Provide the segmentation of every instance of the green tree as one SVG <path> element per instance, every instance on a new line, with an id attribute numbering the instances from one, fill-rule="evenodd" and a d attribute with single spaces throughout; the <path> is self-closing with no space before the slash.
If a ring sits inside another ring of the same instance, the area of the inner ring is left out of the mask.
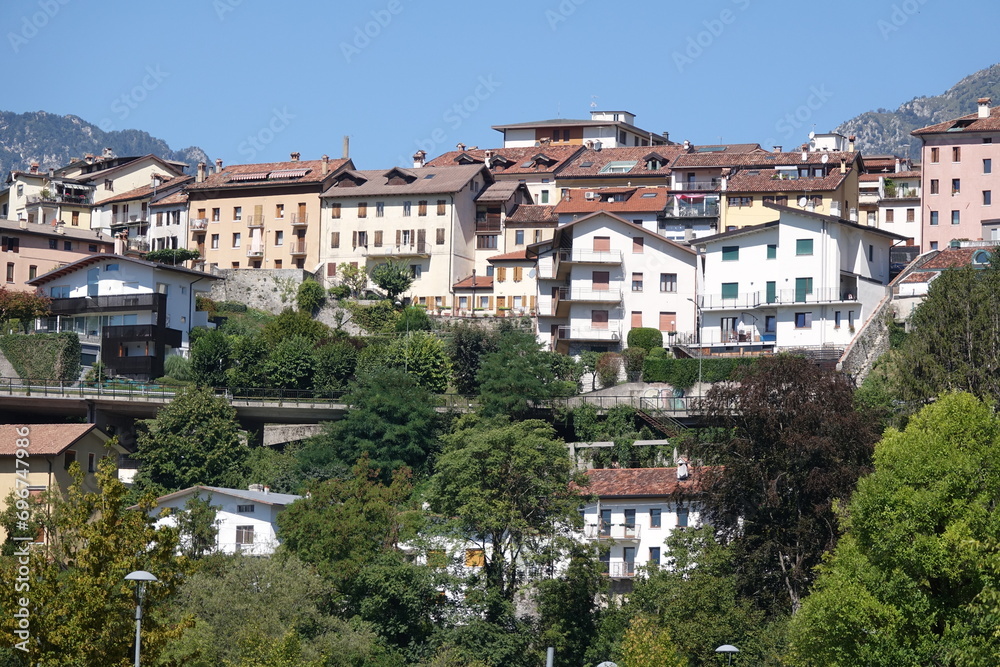
<path id="1" fill-rule="evenodd" d="M 585 656 L 591 642 L 597 633 L 597 623 L 601 607 L 601 595 L 606 592 L 607 584 L 595 552 L 588 544 L 570 548 L 568 564 L 563 575 L 538 582 L 538 608 L 542 645 L 555 647 L 555 664 L 559 667 L 576 667 L 586 663 Z"/>
<path id="2" fill-rule="evenodd" d="M 198 251 L 181 248 L 174 249 L 165 249 L 148 252 L 143 256 L 147 261 L 156 262 L 175 266 L 191 260 L 196 260 L 200 258 Z"/>
<path id="3" fill-rule="evenodd" d="M 97 474 L 98 492 L 85 492 L 83 485 L 84 475 L 77 462 L 70 465 L 73 480 L 64 497 L 54 493 L 45 544 L 30 548 L 26 566 L 15 557 L 0 560 L 0 577 L 11 585 L 11 594 L 0 597 L 0 634 L 6 647 L 25 641 L 29 663 L 43 667 L 84 667 L 92 665 L 131 665 L 134 631 L 134 586 L 123 578 L 133 570 L 151 571 L 160 582 L 147 586 L 144 602 L 143 653 L 154 662 L 165 642 L 182 630 L 178 623 L 166 621 L 159 612 L 182 580 L 185 559 L 174 556 L 179 542 L 176 528 L 156 528 L 150 513 L 154 498 L 145 495 L 136 511 L 130 508 L 129 492 L 118 479 L 113 457 L 102 458 Z M 16 636 L 20 596 L 28 600 L 30 639 Z M 27 587 L 16 596 L 13 588 L 21 565 L 28 568 Z"/>
<path id="4" fill-rule="evenodd" d="M 267 387 L 274 388 L 300 390 L 306 389 L 312 386 L 313 380 L 315 359 L 313 342 L 304 336 L 296 335 L 284 339 L 276 343 L 261 364 L 263 371 L 267 378 Z"/>
<path id="5" fill-rule="evenodd" d="M 422 331 L 417 331 L 398 339 L 391 344 L 387 356 L 390 364 L 403 370 L 413 378 L 417 385 L 434 394 L 441 394 L 446 391 L 451 377 L 451 362 L 446 352 L 445 345 L 439 338 Z"/>
<path id="6" fill-rule="evenodd" d="M 568 532 L 582 522 L 579 512 L 582 496 L 569 482 L 587 483 L 585 477 L 576 474 L 564 443 L 557 438 L 551 426 L 539 420 L 511 422 L 503 418 L 484 420 L 474 415 L 468 415 L 460 420 L 453 432 L 443 437 L 444 449 L 437 459 L 431 492 L 431 504 L 438 513 L 454 518 L 452 524 L 457 533 L 478 544 L 484 555 L 483 577 L 471 583 L 486 593 L 486 619 L 496 622 L 504 617 L 525 579 L 519 563 L 523 560 L 544 564 L 556 562 L 574 543 Z"/>
<path id="7" fill-rule="evenodd" d="M 230 339 L 222 332 L 213 328 L 198 337 L 191 346 L 191 370 L 194 380 L 198 385 L 208 387 L 216 387 L 225 386 L 227 380 L 226 373 L 230 366 L 232 353 Z"/>
<path id="8" fill-rule="evenodd" d="M 313 319 L 309 313 L 288 308 L 277 316 L 266 323 L 263 328 L 262 334 L 268 345 L 273 346 L 288 338 L 295 336 L 301 336 L 316 344 L 320 344 L 333 336 L 332 330 L 324 324 Z"/>
<path id="9" fill-rule="evenodd" d="M 401 261 L 390 261 L 374 266 L 370 273 L 371 279 L 378 287 L 385 291 L 388 300 L 395 300 L 397 296 L 409 290 L 414 280 L 414 276 L 407 264 Z"/>
<path id="10" fill-rule="evenodd" d="M 482 359 L 477 376 L 479 387 L 482 413 L 486 416 L 507 415 L 515 419 L 525 418 L 531 414 L 534 402 L 572 394 L 572 383 L 557 377 L 551 353 L 543 352 L 532 334 L 510 330 L 502 335 L 497 350 L 488 354 Z"/>
<path id="11" fill-rule="evenodd" d="M 619 662 L 622 667 L 685 667 L 689 663 L 681 656 L 673 645 L 669 631 L 652 620 L 643 616 L 638 616 L 633 618 L 631 623 L 622 640 L 621 655 Z"/>
<path id="12" fill-rule="evenodd" d="M 184 511 L 176 513 L 176 525 L 179 531 L 180 547 L 183 553 L 190 558 L 195 559 L 203 558 L 215 550 L 218 535 L 217 508 L 211 503 L 211 494 L 203 500 L 199 493 L 195 493 L 185 504 Z"/>
<path id="13" fill-rule="evenodd" d="M 5 285 L 0 287 L 0 326 L 4 326 L 12 320 L 18 320 L 24 332 L 27 333 L 31 328 L 36 318 L 48 316 L 50 312 L 51 298 L 33 292 L 9 290 Z"/>
<path id="14" fill-rule="evenodd" d="M 140 421 L 142 428 L 138 435 L 138 449 L 134 456 L 142 463 L 134 481 L 138 489 L 153 489 L 157 492 L 170 492 L 198 485 L 229 487 L 240 487 L 244 480 L 244 466 L 248 451 L 240 435 L 235 410 L 227 401 L 206 388 L 186 388 L 176 394 L 175 399 L 159 410 L 156 419 Z"/>
<path id="15" fill-rule="evenodd" d="M 248 331 L 244 334 L 229 336 L 230 349 L 229 366 L 226 372 L 226 385 L 238 393 L 242 390 L 258 389 L 269 386 L 268 370 L 264 362 L 268 357 L 273 348 L 259 331 Z"/>
<path id="16" fill-rule="evenodd" d="M 707 416 L 729 436 L 716 444 L 700 446 L 704 459 L 722 465 L 708 472 L 711 491 L 705 499 L 707 518 L 734 546 L 741 590 L 778 616 L 798 608 L 824 552 L 836 544 L 834 501 L 849 497 L 858 478 L 869 471 L 875 435 L 871 420 L 855 409 L 852 387 L 843 375 L 821 369 L 804 358 L 780 354 L 736 370 L 733 383 L 715 384 L 703 401 Z"/>
<path id="17" fill-rule="evenodd" d="M 453 327 L 448 349 L 453 365 L 454 381 L 457 391 L 462 394 L 478 393 L 479 383 L 477 377 L 483 358 L 488 354 L 496 351 L 499 345 L 500 335 L 493 329 L 480 324 L 465 322 L 461 322 Z"/>
<path id="18" fill-rule="evenodd" d="M 311 314 L 317 311 L 324 304 L 326 293 L 322 286 L 316 281 L 307 279 L 300 284 L 297 291 L 296 302 L 299 310 Z"/>
<path id="19" fill-rule="evenodd" d="M 986 665 L 1000 662 L 1000 636 L 996 633 L 997 608 L 987 602 L 999 600 L 1000 586 L 996 568 L 1000 530 L 1000 515 L 994 509 L 1000 493 L 1000 420 L 990 406 L 965 392 L 944 395 L 912 417 L 904 431 L 889 428 L 875 451 L 875 472 L 862 480 L 841 519 L 845 534 L 790 627 L 790 646 L 795 665 Z"/>
<path id="20" fill-rule="evenodd" d="M 599 357 L 596 368 L 596 372 L 602 388 L 607 388 L 612 387 L 618 384 L 622 368 L 622 356 L 613 352 L 606 352 Z"/>
<path id="21" fill-rule="evenodd" d="M 337 266 L 340 284 L 349 287 L 351 297 L 358 298 L 362 297 L 366 289 L 368 282 L 368 277 L 364 270 L 359 266 L 344 262 Z"/>
<path id="22" fill-rule="evenodd" d="M 358 357 L 358 351 L 355 343 L 348 340 L 335 340 L 315 350 L 313 388 L 319 392 L 336 392 L 343 391 L 354 374 Z"/>
<path id="23" fill-rule="evenodd" d="M 431 331 L 433 326 L 425 307 L 409 306 L 404 308 L 399 319 L 396 324 L 396 333 L 406 333 L 418 331 Z"/>

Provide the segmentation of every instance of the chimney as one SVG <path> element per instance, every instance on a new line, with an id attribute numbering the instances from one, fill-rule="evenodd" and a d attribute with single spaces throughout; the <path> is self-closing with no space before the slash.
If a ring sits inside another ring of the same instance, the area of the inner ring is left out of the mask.
<path id="1" fill-rule="evenodd" d="M 102 157 L 106 159 L 110 159 L 114 157 L 115 157 L 113 150 L 109 147 L 105 147 L 107 148 L 104 148 Z"/>
<path id="2" fill-rule="evenodd" d="M 669 145 L 670 143 L 669 136 L 669 132 L 667 131 L 663 131 L 662 134 L 665 144 Z"/>
<path id="3" fill-rule="evenodd" d="M 40 166 L 38 162 L 32 162 L 30 165 L 29 169 L 29 173 L 33 174 L 37 174 Z"/>
<path id="4" fill-rule="evenodd" d="M 978 118 L 982 119 L 990 117 L 990 112 L 991 98 L 989 97 L 978 98 Z"/>
<path id="5" fill-rule="evenodd" d="M 48 173 L 49 180 L 50 179 L 54 179 L 54 168 L 49 168 Z"/>
<path id="6" fill-rule="evenodd" d="M 900 173 L 902 170 L 901 162 L 898 156 L 895 160 L 894 173 Z"/>
<path id="7" fill-rule="evenodd" d="M 217 174 L 221 173 L 223 165 L 223 159 L 219 158 L 215 160 L 215 173 Z"/>
<path id="8" fill-rule="evenodd" d="M 855 150 L 855 143 L 856 139 L 855 135 L 850 135 L 848 138 L 848 151 L 850 152 L 854 152 Z"/>
<path id="9" fill-rule="evenodd" d="M 198 183 L 204 182 L 206 177 L 206 163 L 202 161 L 197 164 L 197 168 L 196 181 Z"/>
<path id="10" fill-rule="evenodd" d="M 298 152 L 294 152 L 290 153 L 291 162 L 298 162 L 300 158 L 300 153 Z"/>
<path id="11" fill-rule="evenodd" d="M 265 494 L 269 494 L 270 490 L 270 487 L 266 485 L 263 488 L 263 493 Z"/>
<path id="12" fill-rule="evenodd" d="M 329 172 L 329 156 L 325 154 L 321 158 L 322 167 L 321 170 L 322 175 L 326 176 Z"/>
<path id="13" fill-rule="evenodd" d="M 589 139 L 584 142 L 585 147 L 588 149 L 592 149 L 594 145 L 594 144 L 593 140 L 589 140 Z"/>
<path id="14" fill-rule="evenodd" d="M 842 157 L 841 156 L 840 163 L 840 173 L 842 174 L 846 174 L 847 169 L 846 168 L 846 162 L 847 162 L 846 158 Z"/>
<path id="15" fill-rule="evenodd" d="M 808 160 L 808 151 L 806 150 L 802 150 L 801 155 L 801 161 L 803 162 L 807 162 Z"/>
<path id="16" fill-rule="evenodd" d="M 93 164 L 95 156 L 92 154 L 87 153 L 84 158 L 88 165 Z"/>
<path id="17" fill-rule="evenodd" d="M 684 140 L 683 144 L 683 148 L 685 151 L 689 151 L 692 147 L 690 141 L 688 140 Z"/>
<path id="18" fill-rule="evenodd" d="M 466 149 L 466 145 L 463 143 L 459 143 L 455 146 L 460 152 L 464 152 Z"/>
<path id="19" fill-rule="evenodd" d="M 426 156 L 426 152 L 422 150 L 418 150 L 413 156 L 413 168 L 420 168 L 424 166 Z"/>
<path id="20" fill-rule="evenodd" d="M 679 480 L 686 480 L 690 477 L 689 466 L 687 460 L 683 458 L 679 458 L 677 462 L 676 471 L 678 481 Z"/>
<path id="21" fill-rule="evenodd" d="M 781 153 L 784 146 L 780 145 L 775 145 L 771 148 L 773 148 L 773 152 L 777 153 Z"/>
<path id="22" fill-rule="evenodd" d="M 349 159 L 349 145 L 350 141 L 348 135 L 344 135 L 343 138 L 342 159 L 346 160 Z"/>

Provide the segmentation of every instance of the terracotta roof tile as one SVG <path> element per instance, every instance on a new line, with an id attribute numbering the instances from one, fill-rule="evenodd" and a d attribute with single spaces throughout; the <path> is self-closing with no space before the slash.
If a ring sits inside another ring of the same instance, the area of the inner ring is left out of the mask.
<path id="1" fill-rule="evenodd" d="M 694 495 L 702 492 L 710 471 L 715 468 L 691 466 L 688 478 L 684 480 L 678 480 L 676 467 L 660 468 L 604 469 L 590 469 L 586 473 L 590 481 L 586 491 L 601 498 L 624 498 L 655 497 L 675 495 Z"/>
<path id="2" fill-rule="evenodd" d="M 410 170 L 397 168 L 377 170 L 352 170 L 341 175 L 340 182 L 336 181 L 320 196 L 329 198 L 338 197 L 350 197 L 434 194 L 449 194 L 459 191 L 480 174 L 486 174 L 480 187 L 487 185 L 487 180 L 492 180 L 482 164 L 475 164 L 464 166 L 442 167 L 424 167 Z M 390 175 L 401 177 L 405 182 L 390 185 Z M 355 184 L 346 185 L 349 181 Z"/>
<path id="3" fill-rule="evenodd" d="M 475 201 L 480 202 L 507 202 L 522 185 L 517 181 L 511 181 L 507 180 L 494 182 L 484 189 L 475 197 Z"/>
<path id="4" fill-rule="evenodd" d="M 913 130 L 910 135 L 918 135 L 953 132 L 1000 131 L 1000 107 L 992 107 L 988 118 L 978 119 L 978 112 L 940 123 Z"/>
<path id="5" fill-rule="evenodd" d="M 560 169 L 558 175 L 560 179 L 595 177 L 604 178 L 618 176 L 624 177 L 633 176 L 668 176 L 671 171 L 670 167 L 673 161 L 684 152 L 683 147 L 676 145 L 668 146 L 652 146 L 605 148 L 600 150 L 586 149 L 570 161 L 564 168 Z M 627 172 L 615 172 L 601 173 L 611 162 L 636 162 Z M 653 170 L 648 169 L 646 158 L 655 155 L 663 159 L 660 168 Z"/>
<path id="6" fill-rule="evenodd" d="M 152 196 L 154 189 L 151 185 L 146 185 L 101 201 L 100 205 L 104 205 L 126 201 L 131 201 L 149 198 Z M 172 188 L 182 183 L 193 180 L 194 176 L 183 176 L 181 177 L 167 178 L 163 179 L 156 189 L 157 193 L 168 188 Z"/>
<path id="7" fill-rule="evenodd" d="M 487 259 L 488 262 L 507 261 L 528 261 L 527 250 L 520 250 L 522 251 L 517 251 L 494 256 Z"/>
<path id="8" fill-rule="evenodd" d="M 495 174 L 517 174 L 554 173 L 567 161 L 582 150 L 583 146 L 546 146 L 542 147 L 519 147 L 484 149 L 469 149 L 452 151 L 443 154 L 426 163 L 426 167 L 448 167 L 479 163 L 485 163 L 487 152 L 491 157 L 491 171 Z M 543 156 L 551 159 L 534 160 L 538 156 Z M 523 166 L 531 162 L 530 166 Z"/>
<path id="9" fill-rule="evenodd" d="M 532 225 L 551 224 L 556 224 L 558 220 L 554 205 L 536 205 L 520 204 L 506 220 L 506 225 L 519 224 L 528 224 Z"/>
<path id="10" fill-rule="evenodd" d="M 823 177 L 812 177 L 793 179 L 779 179 L 777 169 L 745 169 L 738 172 L 729 179 L 727 185 L 727 194 L 739 193 L 774 192 L 782 192 L 795 193 L 821 191 L 832 191 L 841 185 L 847 175 L 839 173 L 839 168 L 833 168 L 830 173 Z"/>
<path id="11" fill-rule="evenodd" d="M 10 456 L 15 455 L 17 448 L 16 443 L 18 438 L 23 437 L 17 434 L 18 429 L 26 426 L 29 430 L 28 438 L 29 442 L 28 450 L 30 455 L 41 456 L 54 456 L 61 453 L 96 428 L 95 424 L 9 424 L 0 426 L 0 456 Z"/>
<path id="12" fill-rule="evenodd" d="M 739 153 L 726 151 L 722 152 L 686 153 L 682 155 L 671 165 L 674 169 L 700 167 L 716 167 L 773 168 L 777 166 L 791 166 L 824 164 L 824 155 L 828 164 L 839 164 L 840 158 L 846 158 L 848 166 L 852 165 L 862 157 L 859 152 L 840 152 L 806 151 L 806 160 L 802 160 L 802 151 L 775 153 L 761 149 Z"/>
<path id="13" fill-rule="evenodd" d="M 973 256 L 984 248 L 950 248 L 942 250 L 919 267 L 922 270 L 940 270 L 954 268 L 959 268 L 971 265 Z"/>
<path id="14" fill-rule="evenodd" d="M 665 187 L 635 187 L 631 188 L 605 187 L 592 189 L 582 188 L 568 189 L 562 199 L 555 207 L 555 213 L 560 214 L 589 213 L 600 211 L 606 211 L 616 213 L 657 212 L 665 210 L 670 191 Z M 586 193 L 596 193 L 589 200 Z"/>
<path id="15" fill-rule="evenodd" d="M 478 275 L 474 276 L 470 276 L 452 285 L 454 289 L 474 289 L 492 290 L 494 279 L 492 276 L 487 276 Z"/>
<path id="16" fill-rule="evenodd" d="M 20 234 L 35 234 L 50 238 L 73 240 L 82 242 L 103 244 L 109 248 L 113 247 L 113 240 L 99 231 L 68 225 L 62 225 L 57 233 L 56 227 L 49 224 L 35 223 L 27 223 L 22 229 L 20 221 L 14 220 L 6 220 L 0 219 L 0 230 L 7 232 L 16 232 Z"/>
<path id="17" fill-rule="evenodd" d="M 200 183 L 191 183 L 186 188 L 191 191 L 223 189 L 265 185 L 269 186 L 306 183 L 318 183 L 324 181 L 332 174 L 349 164 L 350 160 L 338 159 L 330 159 L 328 165 L 328 173 L 323 175 L 322 160 L 280 162 L 230 165 L 217 174 L 213 170 L 209 170 L 204 181 Z M 268 180 L 267 175 L 273 172 L 286 172 L 290 173 L 307 170 L 302 176 L 293 178 L 280 178 Z M 260 180 L 240 180 L 254 175 L 262 175 Z"/>

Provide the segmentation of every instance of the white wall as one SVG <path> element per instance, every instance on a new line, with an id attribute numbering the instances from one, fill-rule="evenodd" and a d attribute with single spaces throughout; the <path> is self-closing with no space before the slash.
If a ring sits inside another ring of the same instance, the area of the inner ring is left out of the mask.
<path id="1" fill-rule="evenodd" d="M 218 493 L 202 492 L 198 497 L 203 500 L 209 500 L 217 508 L 216 523 L 218 529 L 217 544 L 219 551 L 230 554 L 237 552 L 236 539 L 237 526 L 254 526 L 254 545 L 241 547 L 239 553 L 260 556 L 271 555 L 280 542 L 277 537 L 275 527 L 276 518 L 284 506 L 271 505 L 233 497 Z M 154 516 L 164 509 L 183 511 L 185 505 L 191 498 L 193 493 L 164 502 L 154 510 Z M 166 517 L 158 520 L 156 525 L 176 525 L 176 517 Z M 236 511 L 238 505 L 253 505 L 253 512 L 249 513 Z"/>

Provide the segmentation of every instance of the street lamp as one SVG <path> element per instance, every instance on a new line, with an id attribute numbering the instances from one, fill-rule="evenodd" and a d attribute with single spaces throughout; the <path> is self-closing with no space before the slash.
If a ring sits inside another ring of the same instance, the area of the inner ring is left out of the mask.
<path id="1" fill-rule="evenodd" d="M 147 583 L 158 581 L 157 577 L 146 571 L 134 571 L 125 576 L 125 580 L 137 582 L 136 594 L 137 602 L 135 618 L 136 624 L 134 667 L 140 667 L 140 661 L 141 628 L 142 610 L 142 603 Z"/>
<path id="2" fill-rule="evenodd" d="M 727 654 L 728 659 L 727 664 L 731 666 L 732 655 L 739 652 L 739 649 L 734 646 L 726 644 L 718 647 L 715 650 L 716 653 L 723 653 Z"/>
<path id="3" fill-rule="evenodd" d="M 698 350 L 698 357 L 699 363 L 698 372 L 699 398 L 703 394 L 702 375 L 702 367 L 703 349 L 702 345 L 703 313 L 702 309 L 695 299 L 689 297 L 686 299 L 692 303 L 696 309 L 698 317 L 698 324 L 697 328 L 699 349 Z"/>

